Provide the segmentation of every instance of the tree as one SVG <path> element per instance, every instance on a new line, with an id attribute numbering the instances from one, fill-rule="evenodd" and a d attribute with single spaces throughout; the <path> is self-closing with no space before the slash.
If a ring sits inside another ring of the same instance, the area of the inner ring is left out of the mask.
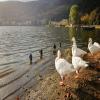
<path id="1" fill-rule="evenodd" d="M 88 13 L 82 16 L 81 15 L 81 20 L 82 24 L 86 24 L 91 25 L 96 24 L 100 24 L 100 8 L 98 8 L 94 9 L 94 10 L 89 13 L 91 14 Z"/>
<path id="2" fill-rule="evenodd" d="M 91 25 L 95 23 L 96 16 L 97 14 L 95 13 L 97 13 L 96 9 L 94 10 L 90 13 L 89 24 L 91 24 Z"/>
<path id="3" fill-rule="evenodd" d="M 69 20 L 70 24 L 74 25 L 79 23 L 79 6 L 77 5 L 72 5 L 71 10 L 70 8 Z"/>
<path id="4" fill-rule="evenodd" d="M 85 16 L 81 16 L 81 20 L 82 24 L 86 24 L 84 25 L 89 24 L 90 15 L 88 14 L 83 15 Z"/>

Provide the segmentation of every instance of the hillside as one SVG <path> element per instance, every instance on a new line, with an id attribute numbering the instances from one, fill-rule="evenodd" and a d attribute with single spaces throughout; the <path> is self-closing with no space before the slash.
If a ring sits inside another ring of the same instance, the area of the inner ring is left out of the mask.
<path id="1" fill-rule="evenodd" d="M 42 20 L 45 19 L 45 20 L 52 19 L 55 17 L 58 19 L 61 19 L 61 17 L 56 17 L 59 16 L 64 16 L 64 13 L 62 12 L 65 12 L 66 7 L 63 1 L 63 3 L 58 1 L 61 1 L 59 0 L 55 0 L 52 2 L 50 2 L 50 0 L 42 0 L 38 1 L 24 2 L 16 2 L 18 1 L 14 2 L 15 1 L 7 2 L 0 2 L 0 23 L 4 25 L 6 24 L 10 25 L 8 24 L 15 24 L 17 23 L 22 24 L 20 23 L 25 24 L 25 22 L 31 24 L 29 23 L 33 24 L 37 24 L 40 22 L 41 18 Z M 62 0 L 64 1 L 66 0 Z"/>
<path id="2" fill-rule="evenodd" d="M 40 24 L 42 21 L 42 23 L 46 23 L 49 20 L 60 20 L 64 18 L 67 18 L 69 13 L 69 9 L 72 4 L 79 4 L 80 8 L 80 10 L 82 13 L 89 12 L 97 7 L 99 7 L 100 5 L 100 0 L 94 0 L 96 1 L 90 0 L 61 0 L 39 0 L 37 1 L 24 2 L 12 1 L 4 2 L 0 2 L 0 25 L 25 25 L 27 24 L 32 25 L 30 24 L 35 25 Z M 90 4 L 91 2 L 91 6 Z"/>

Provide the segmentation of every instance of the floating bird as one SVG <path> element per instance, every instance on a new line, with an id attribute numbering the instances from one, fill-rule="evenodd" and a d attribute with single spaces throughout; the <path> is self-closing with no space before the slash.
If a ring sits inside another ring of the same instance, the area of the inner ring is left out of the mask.
<path id="1" fill-rule="evenodd" d="M 75 71 L 75 70 L 72 64 L 71 64 L 66 60 L 62 58 L 61 57 L 61 52 L 62 51 L 58 50 L 56 59 L 55 60 L 55 67 L 57 71 L 60 75 L 61 76 L 61 80 L 60 85 L 64 85 L 64 80 L 66 75 L 70 74 L 71 72 Z"/>
<path id="2" fill-rule="evenodd" d="M 75 48 L 71 49 L 73 50 L 72 60 L 72 64 L 74 67 L 76 71 L 77 76 L 75 77 L 77 78 L 79 73 L 79 69 L 82 68 L 88 67 L 88 63 L 87 65 L 88 62 L 84 61 L 81 57 L 76 56 L 77 49 Z"/>
<path id="3" fill-rule="evenodd" d="M 72 55 L 76 56 L 80 56 L 79 57 L 83 55 L 87 54 L 87 52 L 77 47 L 76 40 L 74 36 L 72 39 L 73 44 L 72 47 Z M 73 49 L 76 49 L 76 53 L 73 53 Z"/>
<path id="4" fill-rule="evenodd" d="M 88 48 L 91 54 L 93 55 L 93 53 L 100 51 L 100 44 L 96 42 L 95 41 L 93 45 L 92 40 L 92 38 L 89 38 Z"/>

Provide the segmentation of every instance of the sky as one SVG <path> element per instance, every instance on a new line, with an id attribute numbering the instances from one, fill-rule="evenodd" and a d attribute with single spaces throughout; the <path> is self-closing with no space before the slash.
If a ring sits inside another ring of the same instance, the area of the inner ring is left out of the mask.
<path id="1" fill-rule="evenodd" d="M 23 2 L 34 1 L 38 1 L 36 0 L 0 0 L 0 2 L 9 1 L 19 1 Z"/>

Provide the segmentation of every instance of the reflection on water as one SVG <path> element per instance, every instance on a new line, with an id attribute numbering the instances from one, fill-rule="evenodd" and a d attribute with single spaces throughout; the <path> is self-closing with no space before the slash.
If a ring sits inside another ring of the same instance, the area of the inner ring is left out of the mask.
<path id="1" fill-rule="evenodd" d="M 97 30 L 90 30 L 92 31 L 85 30 L 78 28 L 73 27 L 72 29 L 72 27 L 67 30 L 69 30 L 68 33 L 69 31 L 69 36 L 70 40 L 71 40 L 73 36 L 77 38 L 75 39 L 82 39 L 83 43 L 84 42 L 88 41 L 89 36 L 90 37 L 94 40 L 97 40 L 98 36 L 96 39 L 96 37 L 98 33 L 98 32 L 95 31 Z"/>
<path id="2" fill-rule="evenodd" d="M 100 33 L 99 35 L 100 31 L 100 30 L 90 30 L 92 31 L 85 30 L 78 28 L 69 28 L 68 31 L 69 37 L 71 42 L 72 37 L 74 36 L 76 38 L 78 46 L 82 47 L 83 48 L 87 49 L 88 41 L 88 40 L 90 36 L 93 40 L 94 41 L 100 42 L 100 38 L 99 40 L 100 36 Z"/>

